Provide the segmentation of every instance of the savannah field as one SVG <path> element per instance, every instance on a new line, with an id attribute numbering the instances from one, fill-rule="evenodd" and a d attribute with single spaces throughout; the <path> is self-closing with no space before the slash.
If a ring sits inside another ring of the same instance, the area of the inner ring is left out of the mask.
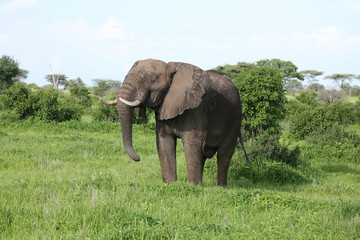
<path id="1" fill-rule="evenodd" d="M 360 239 L 360 160 L 342 159 L 340 150 L 326 148 L 306 141 L 288 142 L 300 146 L 301 150 L 297 166 L 293 167 L 283 163 L 256 159 L 251 166 L 246 165 L 239 148 L 234 156 L 229 173 L 229 187 L 216 187 L 216 162 L 213 158 L 206 161 L 203 186 L 195 186 L 186 182 L 186 167 L 180 143 L 178 146 L 178 183 L 163 184 L 156 150 L 154 129 L 141 125 L 134 125 L 134 147 L 143 159 L 139 162 L 134 162 L 127 156 L 122 146 L 118 123 L 104 122 L 72 121 L 57 123 L 31 120 L 9 121 L 0 121 L 0 239 Z M 356 125 L 351 130 L 360 134 L 360 126 Z"/>

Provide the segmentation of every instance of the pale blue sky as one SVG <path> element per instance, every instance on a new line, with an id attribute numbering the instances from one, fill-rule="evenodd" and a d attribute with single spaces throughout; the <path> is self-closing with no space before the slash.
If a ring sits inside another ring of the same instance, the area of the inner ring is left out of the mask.
<path id="1" fill-rule="evenodd" d="M 263 59 L 278 58 L 291 61 L 301 70 L 313 70 L 325 71 L 324 76 L 336 73 L 348 73 L 360 75 L 360 0 L 302 0 L 298 1 L 280 0 L 170 0 L 134 1 L 100 0 L 0 0 L 0 55 L 8 55 L 20 62 L 20 67 L 31 72 L 25 82 L 45 85 L 44 75 L 51 73 L 50 64 L 56 73 L 66 74 L 70 79 L 80 77 L 89 85 L 93 84 L 92 80 L 97 78 L 104 79 L 122 80 L 133 63 L 138 59 L 154 58 L 166 61 L 181 61 L 194 64 L 204 69 L 208 69 L 225 64 L 235 64 L 240 61 L 253 62 Z M 321 82 L 329 87 L 334 84 L 329 81 Z M 360 81 L 356 80 L 352 84 L 360 85 Z"/>

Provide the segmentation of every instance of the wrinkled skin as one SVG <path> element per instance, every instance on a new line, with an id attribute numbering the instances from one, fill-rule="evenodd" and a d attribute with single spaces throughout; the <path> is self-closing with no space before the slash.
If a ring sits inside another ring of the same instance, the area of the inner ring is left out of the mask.
<path id="1" fill-rule="evenodd" d="M 137 61 L 130 70 L 126 77 L 116 100 L 121 123 L 124 147 L 131 158 L 136 161 L 141 160 L 134 150 L 132 142 L 132 124 L 131 120 L 132 108 L 140 108 L 139 112 L 144 112 L 145 107 L 149 107 L 155 110 L 156 120 L 156 134 L 157 148 L 164 182 L 172 182 L 177 180 L 176 161 L 176 139 L 181 138 L 185 155 L 187 170 L 187 180 L 196 184 L 201 184 L 205 160 L 212 157 L 217 153 L 218 176 L 217 185 L 227 186 L 227 175 L 229 166 L 237 141 L 240 136 L 241 118 L 241 103 L 237 90 L 231 82 L 214 70 L 204 71 L 197 67 L 186 63 L 174 62 L 166 63 L 160 60 L 148 59 L 147 60 Z"/>

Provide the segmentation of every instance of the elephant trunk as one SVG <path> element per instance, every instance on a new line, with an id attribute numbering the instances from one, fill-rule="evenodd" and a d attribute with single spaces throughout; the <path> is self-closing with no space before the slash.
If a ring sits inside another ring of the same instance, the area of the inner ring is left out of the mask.
<path id="1" fill-rule="evenodd" d="M 135 161 L 140 161 L 140 157 L 135 153 L 132 142 L 132 107 L 127 106 L 127 105 L 120 101 L 118 101 L 117 106 L 118 104 L 118 108 L 122 130 L 122 134 L 123 144 L 126 151 L 129 156 Z"/>
<path id="2" fill-rule="evenodd" d="M 117 104 L 122 130 L 123 145 L 127 153 L 132 159 L 136 161 L 140 161 L 140 157 L 135 153 L 132 142 L 132 111 L 134 107 L 138 107 L 141 103 L 143 94 L 141 94 L 139 83 L 141 81 L 141 77 L 136 74 L 129 73 L 125 78 L 125 80 L 120 90 L 118 98 Z"/>

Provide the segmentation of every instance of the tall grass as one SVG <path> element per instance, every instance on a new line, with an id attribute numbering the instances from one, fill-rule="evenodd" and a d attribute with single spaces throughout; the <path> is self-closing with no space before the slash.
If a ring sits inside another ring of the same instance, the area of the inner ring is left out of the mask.
<path id="1" fill-rule="evenodd" d="M 334 161 L 322 157 L 315 145 L 302 144 L 301 163 L 297 169 L 285 164 L 266 161 L 257 161 L 251 166 L 244 165 L 237 152 L 234 157 L 229 176 L 229 188 L 216 187 L 216 162 L 213 158 L 207 161 L 204 174 L 204 186 L 199 187 L 186 183 L 186 169 L 180 143 L 178 151 L 178 183 L 162 184 L 161 172 L 156 151 L 154 131 L 142 126 L 134 126 L 134 147 L 143 159 L 139 162 L 132 162 L 123 151 L 118 124 L 97 122 L 93 123 L 80 122 L 48 123 L 33 121 L 21 121 L 19 122 L 0 122 L 0 239 L 355 239 L 360 237 L 360 167 L 358 163 L 340 160 Z"/>

